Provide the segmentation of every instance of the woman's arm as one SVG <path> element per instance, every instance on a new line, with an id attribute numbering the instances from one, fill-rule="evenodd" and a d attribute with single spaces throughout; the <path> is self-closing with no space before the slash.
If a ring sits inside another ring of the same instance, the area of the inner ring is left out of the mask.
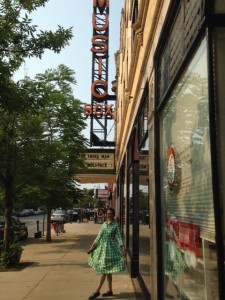
<path id="1" fill-rule="evenodd" d="M 125 246 L 123 245 L 122 244 L 121 249 L 124 257 L 128 256 L 127 255 L 127 252 Z"/>
<path id="2" fill-rule="evenodd" d="M 96 245 L 97 244 L 93 243 L 90 248 L 88 252 L 86 253 L 88 254 L 92 253 L 96 247 Z"/>
<path id="3" fill-rule="evenodd" d="M 91 253 L 97 246 L 97 245 L 99 242 L 102 236 L 103 228 L 103 224 L 97 236 L 91 246 L 88 252 Z"/>

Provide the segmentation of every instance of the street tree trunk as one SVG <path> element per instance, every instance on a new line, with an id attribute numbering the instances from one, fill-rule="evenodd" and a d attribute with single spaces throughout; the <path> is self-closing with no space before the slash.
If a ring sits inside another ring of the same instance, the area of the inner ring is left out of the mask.
<path id="1" fill-rule="evenodd" d="M 47 207 L 46 212 L 47 227 L 46 236 L 46 242 L 50 242 L 52 241 L 51 238 L 51 208 Z"/>
<path id="2" fill-rule="evenodd" d="M 6 179 L 5 182 L 5 214 L 4 212 L 5 218 L 5 225 L 4 232 L 3 247 L 4 251 L 8 251 L 10 246 L 10 235 L 11 219 L 13 204 L 13 176 L 10 174 L 8 174 Z"/>

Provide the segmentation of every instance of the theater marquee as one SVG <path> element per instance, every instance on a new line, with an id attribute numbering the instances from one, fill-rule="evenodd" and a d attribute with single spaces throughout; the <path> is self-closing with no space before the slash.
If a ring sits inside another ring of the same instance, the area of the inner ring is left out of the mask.
<path id="1" fill-rule="evenodd" d="M 105 150 L 99 149 L 91 149 L 91 150 L 83 155 L 83 157 L 85 161 L 85 165 L 88 170 L 92 170 L 109 171 L 109 170 L 113 171 L 115 168 L 115 157 L 113 149 L 112 151 L 108 149 L 104 151 Z"/>

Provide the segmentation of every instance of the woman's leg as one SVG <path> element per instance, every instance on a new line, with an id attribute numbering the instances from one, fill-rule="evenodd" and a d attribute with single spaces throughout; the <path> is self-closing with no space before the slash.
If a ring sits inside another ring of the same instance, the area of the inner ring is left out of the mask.
<path id="1" fill-rule="evenodd" d="M 112 274 L 108 274 L 106 275 L 107 277 L 108 284 L 109 290 L 109 292 L 112 292 Z"/>
<path id="2" fill-rule="evenodd" d="M 104 275 L 101 275 L 100 281 L 98 286 L 96 290 L 96 293 L 100 293 L 101 288 L 105 281 L 106 275 L 107 274 L 102 274 Z"/>

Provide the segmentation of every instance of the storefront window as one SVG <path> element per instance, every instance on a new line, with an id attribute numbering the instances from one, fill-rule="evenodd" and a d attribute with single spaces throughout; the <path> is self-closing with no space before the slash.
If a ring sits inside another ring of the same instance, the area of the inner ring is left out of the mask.
<path id="1" fill-rule="evenodd" d="M 145 96 L 145 100 L 140 112 L 138 125 L 139 131 L 139 147 L 142 143 L 144 139 L 145 141 L 147 134 L 147 127 L 148 109 L 148 100 L 149 96 L 148 91 Z"/>
<path id="2" fill-rule="evenodd" d="M 143 145 L 140 151 L 139 162 L 140 160 L 140 167 L 139 171 L 140 176 L 139 183 L 139 271 L 143 280 L 145 284 L 148 289 L 150 288 L 150 229 L 149 214 L 150 216 L 149 207 L 149 178 L 148 174 L 149 164 L 149 140 L 147 139 Z"/>
<path id="3" fill-rule="evenodd" d="M 218 286 L 215 239 L 215 229 L 211 171 L 211 161 L 209 127 L 207 55 L 206 40 L 204 39 L 189 66 L 178 83 L 161 115 L 160 128 L 161 193 L 164 209 L 164 259 L 165 281 L 165 299 L 172 297 L 176 299 L 218 299 Z"/>
<path id="4" fill-rule="evenodd" d="M 133 153 L 133 148 L 132 139 L 128 148 L 127 155 L 127 200 L 127 222 L 128 228 L 127 226 L 128 242 L 128 247 L 130 255 L 132 255 L 133 251 L 133 205 L 133 165 L 132 161 Z"/>
<path id="5" fill-rule="evenodd" d="M 124 240 L 125 246 L 126 244 L 126 207 L 125 197 L 126 193 L 125 186 L 125 162 L 123 162 L 123 163 L 120 170 L 119 178 L 117 181 L 117 215 L 119 218 L 118 220 L 120 224 L 122 233 Z"/>
<path id="6" fill-rule="evenodd" d="M 127 196 L 127 183 L 125 179 L 125 161 L 124 163 L 124 168 L 123 173 L 124 171 L 123 178 L 123 183 L 121 189 L 121 205 L 122 221 L 123 219 L 122 226 L 122 231 L 124 236 L 124 240 L 127 248 L 128 244 L 128 240 L 127 233 L 128 235 L 127 228 L 127 200 L 126 202 Z"/>
<path id="7" fill-rule="evenodd" d="M 129 243 L 128 241 L 129 246 L 129 250 L 132 255 L 133 253 L 133 216 L 134 218 L 133 211 L 133 172 L 132 163 L 131 165 L 128 172 L 128 176 L 129 194 L 128 211 L 128 215 L 129 221 L 128 219 L 129 229 Z"/>

